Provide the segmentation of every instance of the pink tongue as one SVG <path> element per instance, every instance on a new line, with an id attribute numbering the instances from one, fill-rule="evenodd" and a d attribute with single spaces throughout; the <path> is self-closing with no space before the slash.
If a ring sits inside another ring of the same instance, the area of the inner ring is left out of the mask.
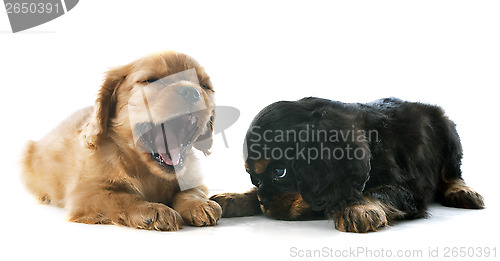
<path id="1" fill-rule="evenodd" d="M 174 166 L 179 164 L 181 155 L 180 149 L 180 145 L 176 136 L 170 131 L 166 131 L 166 137 L 168 145 L 168 150 L 171 157 L 171 161 Z"/>
<path id="2" fill-rule="evenodd" d="M 163 125 L 161 129 L 161 133 L 158 134 L 155 139 L 155 145 L 161 158 L 166 164 L 175 166 L 179 164 L 181 155 L 179 143 L 177 137 Z M 167 152 L 167 147 L 168 149 L 168 155 Z"/>

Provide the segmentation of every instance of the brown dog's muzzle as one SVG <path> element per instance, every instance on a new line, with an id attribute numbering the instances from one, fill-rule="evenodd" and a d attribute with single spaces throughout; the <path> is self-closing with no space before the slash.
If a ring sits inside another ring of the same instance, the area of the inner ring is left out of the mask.
<path id="1" fill-rule="evenodd" d="M 169 84 L 163 84 L 159 81 L 143 87 L 136 92 L 129 101 L 129 111 L 130 119 L 137 147 L 148 154 L 161 165 L 175 167 L 183 167 L 184 159 L 188 151 L 191 147 L 201 128 L 205 126 L 210 114 L 197 84 L 187 81 L 180 81 Z"/>

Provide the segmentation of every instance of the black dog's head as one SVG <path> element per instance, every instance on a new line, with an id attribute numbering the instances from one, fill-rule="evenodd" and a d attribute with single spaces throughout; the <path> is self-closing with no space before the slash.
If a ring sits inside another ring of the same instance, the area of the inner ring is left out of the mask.
<path id="1" fill-rule="evenodd" d="M 292 220 L 309 219 L 323 213 L 330 214 L 348 205 L 362 201 L 362 193 L 370 171 L 370 153 L 366 136 L 358 122 L 362 122 L 353 111 L 339 103 L 317 98 L 305 98 L 296 102 L 284 101 L 273 103 L 262 110 L 252 122 L 245 139 L 245 167 L 251 178 L 252 182 L 258 189 L 258 197 L 262 210 L 265 214 L 277 219 Z"/>

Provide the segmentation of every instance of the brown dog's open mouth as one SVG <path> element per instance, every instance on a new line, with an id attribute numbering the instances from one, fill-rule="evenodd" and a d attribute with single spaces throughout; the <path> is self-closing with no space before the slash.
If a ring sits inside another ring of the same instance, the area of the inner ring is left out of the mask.
<path id="1" fill-rule="evenodd" d="M 192 144 L 195 136 L 199 129 L 197 125 L 198 119 L 195 114 L 187 114 L 166 121 L 162 123 L 156 124 L 149 122 L 141 123 L 136 125 L 136 130 L 140 136 L 140 140 L 147 153 L 150 153 L 152 158 L 161 164 L 164 165 L 176 167 L 182 167 L 185 156 Z"/>

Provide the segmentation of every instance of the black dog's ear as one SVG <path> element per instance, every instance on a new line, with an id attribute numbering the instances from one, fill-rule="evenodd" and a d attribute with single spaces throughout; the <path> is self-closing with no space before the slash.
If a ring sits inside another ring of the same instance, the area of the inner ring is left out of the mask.
<path id="1" fill-rule="evenodd" d="M 363 202 L 363 192 L 365 184 L 369 180 L 370 164 L 370 153 L 367 141 L 352 140 L 351 134 L 346 134 L 338 140 L 326 139 L 321 139 L 321 134 L 319 140 L 301 142 L 298 147 L 301 153 L 297 153 L 297 158 L 293 160 L 292 165 L 296 178 L 298 187 L 303 199 L 315 210 L 325 210 L 326 214 L 332 214 L 348 206 Z M 318 129 L 310 130 L 311 134 L 317 133 Z"/>

